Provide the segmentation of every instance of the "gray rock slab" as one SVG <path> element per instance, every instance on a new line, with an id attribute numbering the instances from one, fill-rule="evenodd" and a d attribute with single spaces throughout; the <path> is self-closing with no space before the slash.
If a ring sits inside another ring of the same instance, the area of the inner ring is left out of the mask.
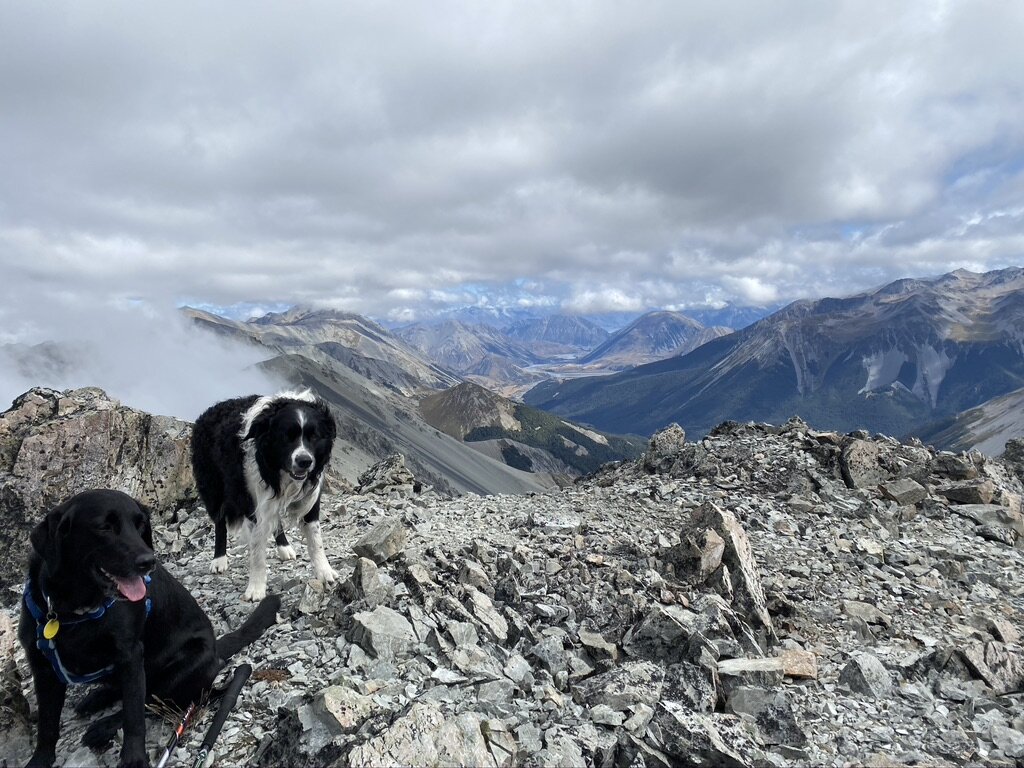
<path id="1" fill-rule="evenodd" d="M 389 519 L 379 523 L 364 534 L 353 546 L 353 551 L 357 556 L 367 558 L 379 565 L 395 556 L 404 548 L 408 535 L 408 530 L 400 519 Z"/>
<path id="2" fill-rule="evenodd" d="M 407 656 L 417 639 L 412 626 L 403 614 L 385 606 L 379 606 L 371 612 L 357 612 L 353 618 L 353 625 L 347 638 L 377 659 L 390 660 Z"/>
<path id="3" fill-rule="evenodd" d="M 861 653 L 852 657 L 842 670 L 839 678 L 839 682 L 846 685 L 854 692 L 876 698 L 884 698 L 892 692 L 892 677 L 876 656 L 866 653 Z"/>

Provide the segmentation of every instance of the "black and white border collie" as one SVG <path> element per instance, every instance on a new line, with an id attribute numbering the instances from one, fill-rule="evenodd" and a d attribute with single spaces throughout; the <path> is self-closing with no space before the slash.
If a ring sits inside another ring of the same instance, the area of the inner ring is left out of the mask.
<path id="1" fill-rule="evenodd" d="M 192 445 L 192 465 L 199 494 L 215 526 L 215 549 L 210 572 L 219 573 L 227 571 L 227 528 L 245 528 L 248 535 L 249 577 L 244 599 L 258 602 L 267 594 L 266 545 L 273 531 L 280 560 L 291 560 L 296 556 L 285 534 L 284 527 L 300 521 L 315 578 L 332 585 L 339 577 L 325 559 L 319 520 L 322 474 L 329 461 L 336 433 L 335 423 L 325 402 L 308 390 L 283 392 L 270 396 L 253 395 L 219 402 L 202 413 L 195 423 Z"/>

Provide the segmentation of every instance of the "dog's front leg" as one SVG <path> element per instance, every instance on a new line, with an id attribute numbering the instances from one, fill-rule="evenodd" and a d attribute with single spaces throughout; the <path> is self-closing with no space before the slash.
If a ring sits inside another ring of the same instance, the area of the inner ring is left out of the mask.
<path id="1" fill-rule="evenodd" d="M 141 640 L 135 640 L 124 644 L 121 648 L 116 667 L 122 686 L 123 741 L 119 764 L 121 768 L 146 768 L 149 764 L 145 747 L 146 728 L 145 723 L 145 708 L 146 686 L 144 662 L 144 648 Z"/>
<path id="2" fill-rule="evenodd" d="M 304 517 L 302 521 L 302 528 L 307 544 L 308 552 L 314 573 L 314 577 L 329 585 L 334 584 L 340 576 L 330 565 L 326 557 L 323 544 L 319 519 L 320 503 L 318 499 L 311 509 Z"/>
<path id="3" fill-rule="evenodd" d="M 50 768 L 56 760 L 56 746 L 59 736 L 61 715 L 66 695 L 66 685 L 60 682 L 49 663 L 39 655 L 38 651 L 30 652 L 30 663 L 38 706 L 38 723 L 36 748 L 27 765 L 31 768 Z"/>
<path id="4" fill-rule="evenodd" d="M 265 505 L 260 505 L 255 512 L 256 521 L 250 531 L 249 542 L 249 576 L 248 583 L 244 596 L 244 600 L 256 602 L 261 600 L 266 596 L 267 586 L 267 574 L 266 551 L 269 532 L 279 520 Z"/>

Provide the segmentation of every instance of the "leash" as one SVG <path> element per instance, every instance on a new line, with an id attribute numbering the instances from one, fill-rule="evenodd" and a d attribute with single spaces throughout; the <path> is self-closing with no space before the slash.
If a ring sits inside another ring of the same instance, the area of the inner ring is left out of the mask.
<path id="1" fill-rule="evenodd" d="M 209 728 L 193 763 L 193 768 L 202 768 L 227 718 L 237 699 L 242 688 L 252 672 L 252 667 L 248 664 L 242 664 L 235 668 L 232 678 L 225 689 L 213 721 Z"/>
<path id="2" fill-rule="evenodd" d="M 24 603 L 37 623 L 36 636 L 36 646 L 50 662 L 58 679 L 65 685 L 91 683 L 110 675 L 114 669 L 114 663 L 94 672 L 79 675 L 71 672 L 63 665 L 57 650 L 55 639 L 61 628 L 99 619 L 104 616 L 109 608 L 120 599 L 112 596 L 102 605 L 77 619 L 60 622 L 40 582 L 39 589 L 48 606 L 45 613 L 32 596 L 31 579 L 27 579 L 24 586 Z M 150 614 L 153 601 L 147 596 L 145 602 L 146 618 Z M 151 582 L 151 575 L 145 575 L 144 580 L 147 585 Z"/>

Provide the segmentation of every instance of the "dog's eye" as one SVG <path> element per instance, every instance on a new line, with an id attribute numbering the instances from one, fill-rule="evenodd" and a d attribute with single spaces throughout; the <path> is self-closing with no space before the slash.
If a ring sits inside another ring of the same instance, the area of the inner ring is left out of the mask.
<path id="1" fill-rule="evenodd" d="M 111 515 L 106 516 L 100 523 L 98 527 L 100 531 L 109 532 L 114 532 L 119 530 L 119 521 L 116 515 Z"/>
<path id="2" fill-rule="evenodd" d="M 317 430 L 315 425 L 307 425 L 304 430 L 304 434 L 306 438 L 312 439 L 317 436 Z"/>
<path id="3" fill-rule="evenodd" d="M 296 425 L 294 425 L 289 427 L 286 433 L 288 440 L 296 440 L 300 436 L 301 432 L 300 428 Z"/>
<path id="4" fill-rule="evenodd" d="M 145 518 L 140 515 L 133 518 L 133 522 L 135 527 L 140 531 L 144 530 L 145 526 Z"/>

